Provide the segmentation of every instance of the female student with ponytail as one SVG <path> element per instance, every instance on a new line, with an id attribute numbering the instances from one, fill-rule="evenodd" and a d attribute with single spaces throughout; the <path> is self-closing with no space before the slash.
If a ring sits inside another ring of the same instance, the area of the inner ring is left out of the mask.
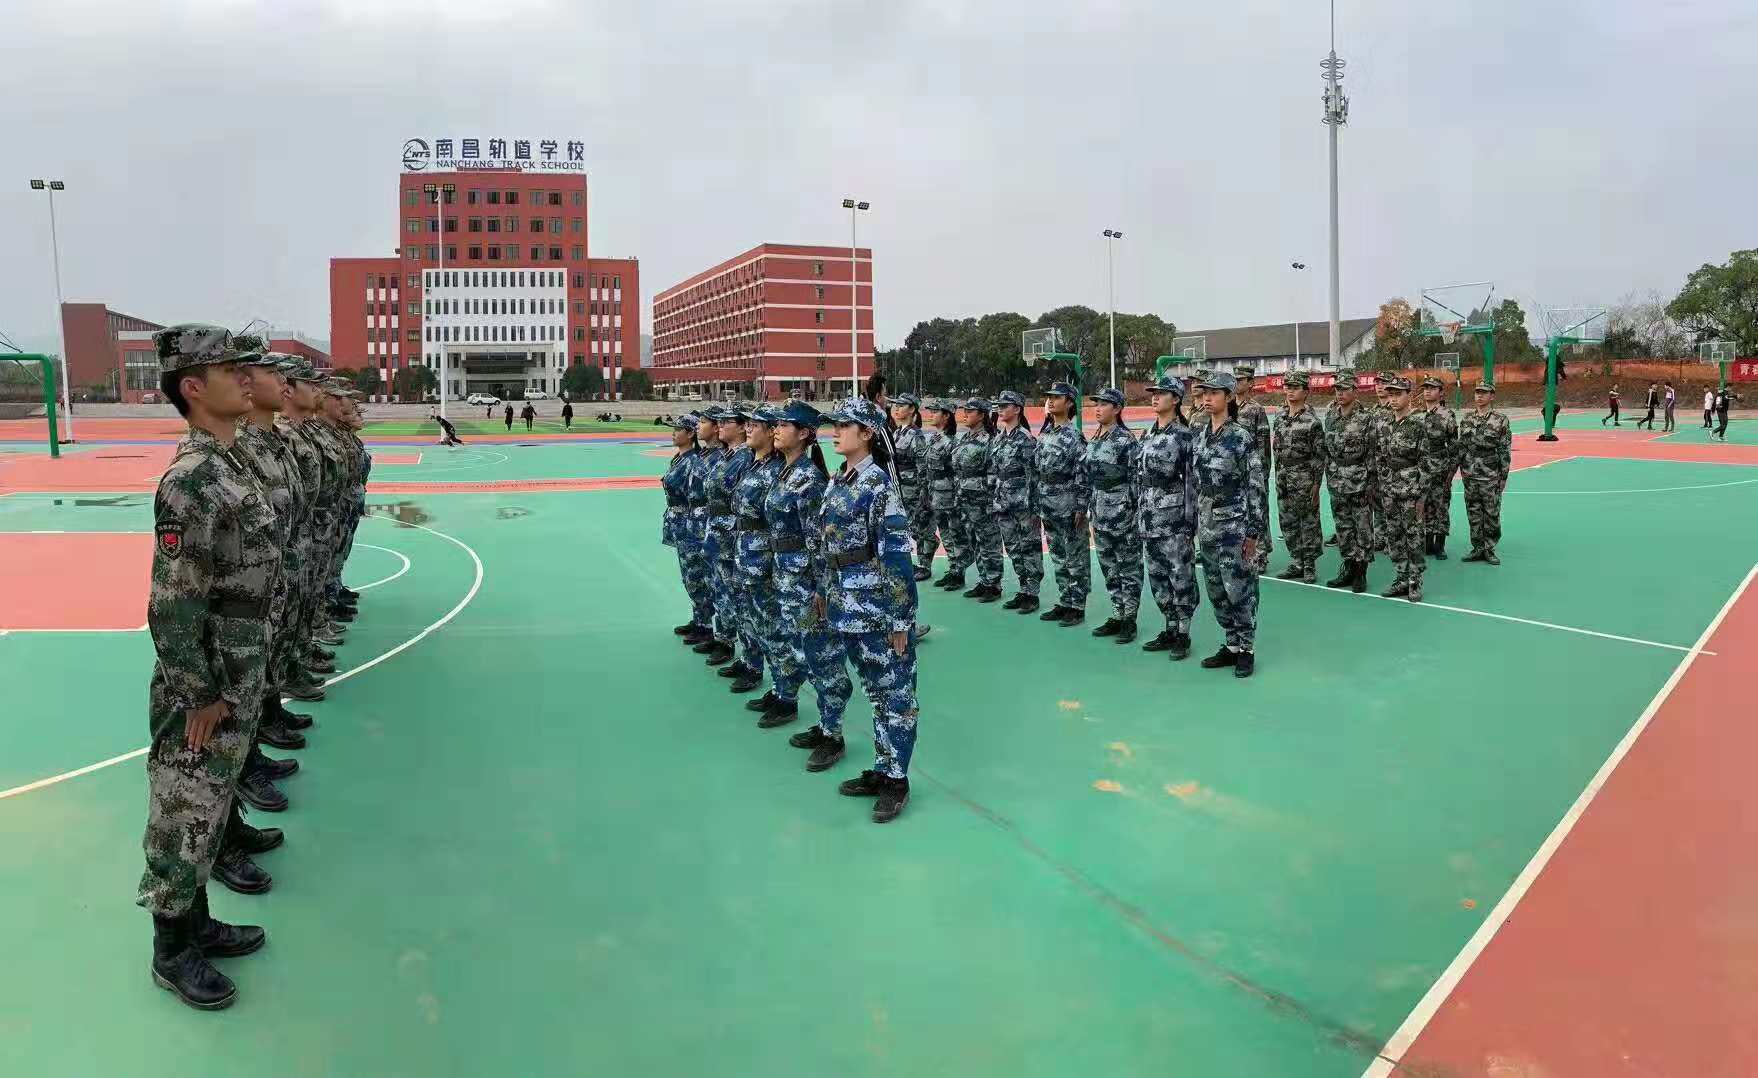
<path id="1" fill-rule="evenodd" d="M 994 483 L 990 470 L 990 445 L 997 432 L 988 400 L 972 396 L 958 408 L 957 417 L 960 428 L 952 449 L 952 467 L 955 479 L 955 511 L 951 522 L 957 534 L 957 542 L 948 537 L 949 571 L 936 585 L 952 592 L 963 588 L 966 569 L 975 562 L 979 581 L 964 596 L 990 603 L 1001 597 L 1001 535 L 995 519 Z"/>
<path id="2" fill-rule="evenodd" d="M 928 439 L 924 430 L 919 399 L 912 394 L 901 393 L 891 400 L 889 408 L 895 471 L 900 485 L 900 495 L 918 552 L 928 550 L 926 558 L 918 557 L 915 579 L 921 581 L 929 578 L 934 528 L 925 456 Z"/>

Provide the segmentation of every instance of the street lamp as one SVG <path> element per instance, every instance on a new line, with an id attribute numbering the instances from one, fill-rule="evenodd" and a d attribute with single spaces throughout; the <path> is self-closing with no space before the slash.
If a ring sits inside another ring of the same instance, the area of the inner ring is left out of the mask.
<path id="1" fill-rule="evenodd" d="M 455 183 L 440 184 L 428 183 L 423 186 L 424 191 L 437 208 L 438 235 L 439 239 L 435 287 L 443 287 L 443 273 L 446 237 L 444 206 L 452 197 L 456 189 Z M 445 418 L 448 395 L 449 373 L 446 344 L 443 335 L 436 333 L 440 347 L 439 354 L 440 372 L 439 415 Z M 436 299 L 434 303 L 435 312 L 439 309 L 440 301 Z M 423 289 L 424 298 L 430 295 L 429 290 Z M 431 319 L 425 319 L 423 325 L 431 325 Z"/>
<path id="2" fill-rule="evenodd" d="M 850 211 L 851 221 L 851 396 L 858 395 L 860 383 L 858 373 L 858 247 L 856 240 L 856 228 L 857 212 L 870 210 L 870 203 L 845 197 L 840 205 Z"/>
<path id="3" fill-rule="evenodd" d="M 1294 365 L 1289 370 L 1299 366 L 1301 357 L 1300 340 L 1300 328 L 1299 311 L 1298 305 L 1295 312 L 1294 327 Z M 1293 260 L 1290 264 L 1292 269 L 1296 271 L 1303 271 L 1307 268 L 1305 263 Z"/>
<path id="4" fill-rule="evenodd" d="M 1103 233 L 1107 241 L 1108 293 L 1109 320 L 1110 326 L 1110 380 L 1108 384 L 1113 387 L 1117 386 L 1117 379 L 1115 345 L 1115 314 L 1113 257 L 1115 240 L 1123 238 L 1123 232 L 1107 228 Z"/>
<path id="5" fill-rule="evenodd" d="M 31 190 L 46 191 L 48 198 L 52 245 L 52 254 L 57 301 L 55 324 L 57 331 L 61 356 L 61 404 L 64 420 L 65 442 L 74 442 L 69 390 L 70 377 L 62 313 L 64 303 L 59 268 L 58 234 L 54 206 L 54 192 L 65 190 L 65 183 L 60 180 L 31 179 L 30 186 Z"/>

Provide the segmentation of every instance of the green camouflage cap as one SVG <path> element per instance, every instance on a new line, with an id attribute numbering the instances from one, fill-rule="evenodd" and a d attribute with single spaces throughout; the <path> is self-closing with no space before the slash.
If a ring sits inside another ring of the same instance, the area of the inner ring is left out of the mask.
<path id="1" fill-rule="evenodd" d="M 152 334 L 162 374 L 196 367 L 236 361 L 239 357 L 230 332 L 221 326 L 201 323 L 185 323 L 166 328 Z"/>
<path id="2" fill-rule="evenodd" d="M 1379 384 L 1388 391 L 1408 393 L 1411 389 L 1411 385 L 1408 379 L 1398 376 L 1392 376 L 1382 380 Z"/>
<path id="3" fill-rule="evenodd" d="M 1354 390 L 1357 386 L 1357 379 L 1354 372 L 1345 370 L 1338 373 L 1335 378 L 1334 388 L 1340 390 Z"/>
<path id="4" fill-rule="evenodd" d="M 303 357 L 293 357 L 293 368 L 289 376 L 295 380 L 310 383 L 321 383 L 325 376 L 318 374 L 309 360 Z"/>
<path id="5" fill-rule="evenodd" d="M 270 352 L 265 354 L 265 359 L 269 361 L 283 376 L 291 378 L 300 361 L 299 357 L 286 353 Z"/>
<path id="6" fill-rule="evenodd" d="M 1422 379 L 1421 386 L 1424 389 L 1445 389 L 1445 384 L 1439 377 L 1433 376 L 1429 376 Z"/>
<path id="7" fill-rule="evenodd" d="M 1309 388 L 1309 375 L 1305 372 L 1296 371 L 1284 376 L 1284 388 L 1289 388 L 1305 390 Z"/>
<path id="8" fill-rule="evenodd" d="M 1255 368 L 1249 364 L 1236 364 L 1233 372 L 1236 378 L 1243 379 L 1247 379 L 1252 378 L 1255 374 Z"/>
<path id="9" fill-rule="evenodd" d="M 267 341 L 260 335 L 239 333 L 232 336 L 233 345 L 240 353 L 251 352 L 266 352 L 268 348 Z"/>
<path id="10" fill-rule="evenodd" d="M 1474 392 L 1493 394 L 1497 391 L 1492 383 L 1486 381 L 1479 381 L 1474 388 Z"/>

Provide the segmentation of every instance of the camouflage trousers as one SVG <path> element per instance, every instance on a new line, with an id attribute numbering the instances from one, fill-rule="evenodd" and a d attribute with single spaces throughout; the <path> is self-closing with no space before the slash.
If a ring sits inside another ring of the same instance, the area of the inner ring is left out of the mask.
<path id="1" fill-rule="evenodd" d="M 1385 498 L 1376 485 L 1370 485 L 1367 496 L 1371 508 L 1372 524 L 1367 540 L 1370 551 L 1384 552 L 1386 548 L 1385 527 Z"/>
<path id="2" fill-rule="evenodd" d="M 783 701 L 796 701 L 801 686 L 809 681 L 817 695 L 820 714 L 832 714 L 838 723 L 852 692 L 843 657 L 841 636 L 830 631 L 822 614 L 813 609 L 817 583 L 804 573 L 777 568 L 771 579 L 773 632 L 789 653 L 784 657 L 771 656 L 774 694 Z"/>
<path id="3" fill-rule="evenodd" d="M 713 626 L 715 639 L 729 646 L 735 645 L 738 637 L 738 610 L 732 585 L 733 567 L 728 539 L 710 531 L 703 545 L 703 555 L 708 574 L 714 617 Z"/>
<path id="4" fill-rule="evenodd" d="M 999 535 L 1002 548 L 1011 561 L 1020 591 L 1028 595 L 1036 596 L 1040 590 L 1043 574 L 1043 539 L 1038 516 L 1029 509 L 998 513 Z"/>
<path id="5" fill-rule="evenodd" d="M 1194 614 L 1200 603 L 1200 592 L 1197 584 L 1194 537 L 1189 531 L 1176 530 L 1168 535 L 1141 540 L 1146 563 L 1148 584 L 1157 606 L 1166 620 L 1168 627 L 1178 632 L 1189 633 Z"/>
<path id="6" fill-rule="evenodd" d="M 1295 473 L 1277 477 L 1277 503 L 1281 533 L 1292 563 L 1310 576 L 1323 550 L 1323 540 L 1318 476 Z"/>
<path id="7" fill-rule="evenodd" d="M 940 544 L 936 529 L 935 513 L 927 499 L 923 498 L 915 505 L 910 507 L 908 516 L 911 534 L 915 545 L 915 564 L 924 567 L 930 567 Z"/>
<path id="8" fill-rule="evenodd" d="M 681 580 L 692 607 L 691 621 L 695 624 L 706 626 L 713 624 L 713 590 L 710 580 L 708 563 L 700 544 L 687 540 L 680 539 L 675 547 L 679 562 Z"/>
<path id="9" fill-rule="evenodd" d="M 1235 651 L 1253 651 L 1259 593 L 1259 577 L 1254 561 L 1244 557 L 1244 536 L 1232 532 L 1222 531 L 1201 538 L 1199 551 L 1209 599 L 1227 646 Z"/>
<path id="10" fill-rule="evenodd" d="M 1450 470 L 1444 479 L 1437 481 L 1436 486 L 1424 497 L 1424 507 L 1425 513 L 1424 532 L 1427 537 L 1446 536 L 1450 530 L 1450 510 L 1453 481 L 1453 475 Z"/>
<path id="11" fill-rule="evenodd" d="M 1071 518 L 1046 518 L 1044 526 L 1059 594 L 1058 604 L 1070 608 L 1084 609 L 1091 586 L 1091 556 L 1087 527 L 1076 528 Z"/>
<path id="12" fill-rule="evenodd" d="M 891 778 L 906 778 L 916 738 L 917 716 L 916 688 L 917 677 L 915 634 L 911 633 L 901 656 L 892 649 L 887 632 L 834 633 L 841 654 L 834 659 L 840 668 L 844 654 L 852 663 L 874 710 L 875 771 Z M 828 735 L 841 736 L 842 707 L 820 697 L 820 728 Z"/>
<path id="13" fill-rule="evenodd" d="M 1366 564 L 1371 561 L 1374 542 L 1374 511 L 1366 491 L 1347 493 L 1332 490 L 1330 501 L 1334 528 L 1341 557 L 1345 563 Z"/>
<path id="14" fill-rule="evenodd" d="M 1142 586 L 1142 545 L 1133 530 L 1118 533 L 1102 531 L 1095 528 L 1093 533 L 1099 564 L 1115 617 L 1125 621 L 1134 621 L 1138 611 Z"/>
<path id="15" fill-rule="evenodd" d="M 1424 502 L 1421 497 L 1393 497 L 1388 495 L 1382 498 L 1385 519 L 1384 523 L 1387 551 L 1396 571 L 1395 582 L 1406 584 L 1419 595 L 1426 564 L 1423 522 L 1418 518 Z"/>
<path id="16" fill-rule="evenodd" d="M 733 608 L 733 620 L 738 648 L 738 660 L 755 673 L 761 675 L 764 669 L 765 650 L 763 636 L 759 628 L 763 621 L 759 591 L 763 583 L 762 579 L 753 577 L 741 571 L 730 556 L 723 560 L 724 570 L 728 577 L 727 585 Z"/>
<path id="17" fill-rule="evenodd" d="M 1506 479 L 1488 480 L 1465 478 L 1463 482 L 1465 503 L 1472 551 L 1494 553 L 1501 536 L 1501 503 L 1506 484 Z"/>
<path id="18" fill-rule="evenodd" d="M 1259 518 L 1266 523 L 1265 529 L 1256 546 L 1254 564 L 1255 572 L 1261 574 L 1267 570 L 1269 557 L 1273 551 L 1272 530 L 1268 525 L 1271 519 L 1269 494 L 1267 484 L 1260 499 Z M 1265 465 L 1267 470 L 1270 464 L 1266 458 Z"/>
<path id="19" fill-rule="evenodd" d="M 956 558 L 952 567 L 960 575 L 972 564 L 976 565 L 979 583 L 999 584 L 1002 573 L 1002 537 L 993 512 L 988 505 L 962 503 L 958 506 L 955 518 L 959 540 L 957 550 L 949 543 L 949 554 Z"/>

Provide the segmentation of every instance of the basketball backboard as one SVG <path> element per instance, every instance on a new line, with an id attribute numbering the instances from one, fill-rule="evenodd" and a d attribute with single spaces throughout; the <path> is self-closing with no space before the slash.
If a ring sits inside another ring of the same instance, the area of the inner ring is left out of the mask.
<path id="1" fill-rule="evenodd" d="M 1189 362 L 1201 363 L 1206 361 L 1206 336 L 1197 335 L 1193 336 L 1178 336 L 1173 338 L 1170 354 Z"/>
<path id="2" fill-rule="evenodd" d="M 1608 328 L 1608 309 L 1602 306 L 1582 307 L 1539 307 L 1540 318 L 1545 341 L 1554 340 L 1573 345 L 1603 342 Z"/>
<path id="3" fill-rule="evenodd" d="M 1488 333 L 1494 329 L 1493 307 L 1495 286 L 1493 282 L 1478 282 L 1422 288 L 1416 328 L 1418 335 L 1451 338 L 1462 332 Z"/>
<path id="4" fill-rule="evenodd" d="M 1021 359 L 1028 367 L 1059 351 L 1059 336 L 1057 327 L 1033 327 L 1022 332 Z"/>
<path id="5" fill-rule="evenodd" d="M 1434 358 L 1436 367 L 1444 370 L 1459 371 L 1461 367 L 1462 353 L 1456 352 L 1437 353 Z"/>
<path id="6" fill-rule="evenodd" d="M 1716 365 L 1735 362 L 1737 350 L 1733 342 L 1722 340 L 1705 341 L 1699 346 L 1700 358 L 1702 362 Z"/>

